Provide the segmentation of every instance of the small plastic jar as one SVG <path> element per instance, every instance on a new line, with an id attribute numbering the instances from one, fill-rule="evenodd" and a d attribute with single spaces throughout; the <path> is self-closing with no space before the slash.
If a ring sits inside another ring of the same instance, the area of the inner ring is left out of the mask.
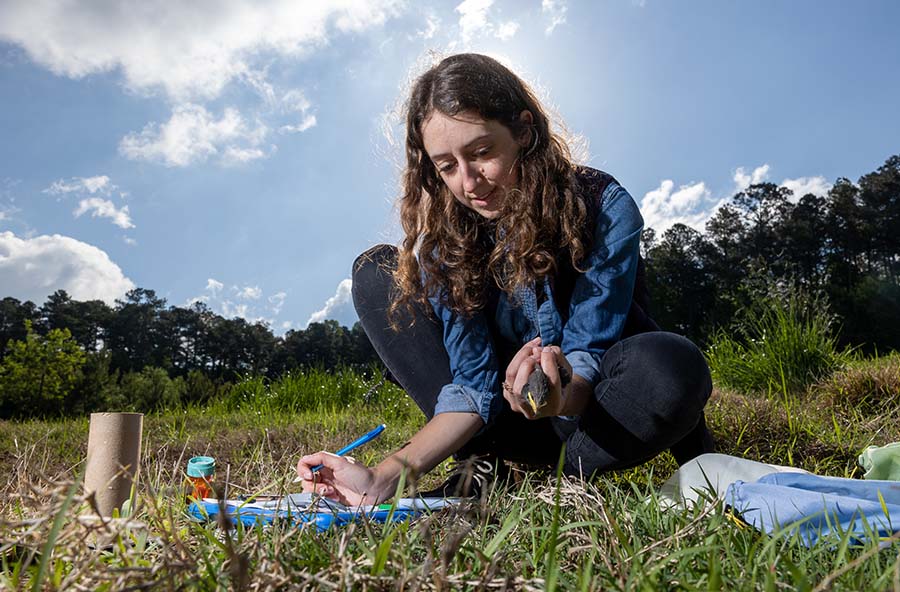
<path id="1" fill-rule="evenodd" d="M 191 497 L 198 499 L 210 498 L 214 496 L 214 492 L 211 484 L 214 480 L 215 474 L 215 458 L 207 456 L 199 456 L 189 459 L 187 467 L 187 476 L 192 488 Z"/>

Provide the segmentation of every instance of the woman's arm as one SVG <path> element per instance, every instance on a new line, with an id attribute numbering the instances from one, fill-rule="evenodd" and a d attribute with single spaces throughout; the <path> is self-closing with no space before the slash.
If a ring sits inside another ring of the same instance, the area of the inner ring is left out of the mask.
<path id="1" fill-rule="evenodd" d="M 563 327 L 560 347 L 573 369 L 573 376 L 580 376 L 592 388 L 599 383 L 601 359 L 607 350 L 621 338 L 631 308 L 639 258 L 639 247 L 643 221 L 638 207 L 627 191 L 617 184 L 610 183 L 604 194 L 603 205 L 595 223 L 593 247 L 583 262 L 587 270 L 576 277 L 569 305 L 569 316 Z"/>
<path id="2" fill-rule="evenodd" d="M 385 459 L 373 469 L 357 463 L 349 457 L 342 457 L 326 452 L 320 452 L 302 457 L 297 465 L 297 472 L 303 481 L 304 491 L 314 491 L 347 505 L 376 504 L 393 496 L 402 472 L 406 468 L 415 475 L 420 475 L 428 472 L 465 444 L 485 424 L 477 413 L 442 413 L 434 417 L 400 449 Z M 311 468 L 319 464 L 325 465 L 316 474 L 312 474 Z"/>
<path id="3" fill-rule="evenodd" d="M 383 461 L 375 468 L 376 482 L 380 482 L 380 490 L 386 493 L 386 497 L 393 495 L 403 469 L 408 468 L 412 474 L 417 476 L 425 474 L 462 447 L 485 424 L 477 413 L 443 413 L 435 416 L 401 448 Z"/>

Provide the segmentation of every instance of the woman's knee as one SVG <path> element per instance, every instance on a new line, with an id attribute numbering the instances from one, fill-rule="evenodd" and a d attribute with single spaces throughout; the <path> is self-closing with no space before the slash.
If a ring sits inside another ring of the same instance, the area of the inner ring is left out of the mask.
<path id="1" fill-rule="evenodd" d="M 663 332 L 650 332 L 626 338 L 609 349 L 603 361 L 603 379 L 596 390 L 598 406 L 589 407 L 579 427 L 586 433 L 581 448 L 597 467 L 618 468 L 641 462 L 680 441 L 697 423 L 711 391 L 708 367 L 702 353 L 690 340 L 675 334 Z M 612 460 L 603 460 L 606 453 Z M 592 445 L 598 450 L 589 452 Z"/>
<path id="2" fill-rule="evenodd" d="M 365 285 L 374 280 L 377 276 L 391 273 L 396 266 L 398 252 L 396 246 L 385 244 L 379 244 L 368 249 L 357 257 L 354 262 L 352 268 L 352 280 L 355 287 L 357 283 Z"/>
<path id="3" fill-rule="evenodd" d="M 393 270 L 396 266 L 397 250 L 394 245 L 380 244 L 367 250 L 356 258 L 352 267 L 352 278 L 351 295 L 358 312 L 361 304 L 374 297 L 379 300 L 378 294 L 388 294 Z"/>
<path id="4" fill-rule="evenodd" d="M 712 389 L 712 385 L 708 366 L 702 353 L 696 345 L 685 337 L 670 332 L 652 332 L 640 334 L 629 338 L 626 347 L 628 358 L 625 368 L 650 391 L 651 395 L 661 407 L 662 413 L 680 416 L 699 414 L 708 399 Z"/>

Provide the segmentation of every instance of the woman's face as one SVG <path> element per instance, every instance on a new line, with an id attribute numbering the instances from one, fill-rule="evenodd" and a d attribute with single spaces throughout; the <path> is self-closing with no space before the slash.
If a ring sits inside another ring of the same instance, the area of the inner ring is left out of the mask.
<path id="1" fill-rule="evenodd" d="M 422 126 L 422 136 L 425 149 L 444 182 L 458 201 L 486 218 L 492 219 L 498 216 L 505 199 L 507 190 L 513 188 L 517 181 L 517 161 L 520 151 L 530 138 L 528 133 L 518 141 L 506 126 L 495 120 L 485 120 L 476 114 L 465 112 L 451 117 L 435 110 Z M 521 116 L 524 123 L 531 123 L 531 113 L 524 110 Z"/>

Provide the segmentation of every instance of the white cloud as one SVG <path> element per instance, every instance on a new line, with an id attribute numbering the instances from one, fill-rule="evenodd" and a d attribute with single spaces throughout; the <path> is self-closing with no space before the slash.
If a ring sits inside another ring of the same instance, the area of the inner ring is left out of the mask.
<path id="1" fill-rule="evenodd" d="M 356 314 L 352 304 L 351 287 L 352 289 L 352 280 L 348 278 L 341 281 L 338 286 L 335 295 L 329 298 L 326 302 L 323 308 L 313 313 L 307 321 L 305 326 L 315 322 L 321 322 L 327 319 L 334 319 L 340 321 L 342 325 L 348 326 L 352 324 L 356 318 Z"/>
<path id="2" fill-rule="evenodd" d="M 249 126 L 237 109 L 230 107 L 225 109 L 221 118 L 215 119 L 203 106 L 192 104 L 175 105 L 171 118 L 161 126 L 155 123 L 148 124 L 139 134 L 131 133 L 120 141 L 119 151 L 129 159 L 161 162 L 167 166 L 183 167 L 195 162 L 201 162 L 224 150 L 227 156 L 229 150 L 238 151 L 248 148 L 255 148 L 264 138 L 268 130 L 261 122 L 254 127 Z M 242 147 L 238 143 L 250 144 Z"/>
<path id="3" fill-rule="evenodd" d="M 127 236 L 123 236 L 123 240 L 127 245 L 132 246 L 136 246 L 138 241 L 133 238 Z"/>
<path id="4" fill-rule="evenodd" d="M 493 35 L 503 41 L 507 41 L 515 35 L 519 28 L 519 23 L 515 21 L 507 21 L 499 24 L 491 20 L 489 13 L 495 0 L 465 0 L 455 7 L 455 11 L 460 14 L 459 21 L 460 35 L 464 44 L 469 42 L 476 37 L 488 35 Z"/>
<path id="5" fill-rule="evenodd" d="M 74 300 L 100 299 L 110 305 L 135 286 L 103 250 L 70 237 L 58 235 L 45 235 L 29 238 L 19 238 L 11 232 L 1 232 L 0 237 L 0 283 L 4 288 L 5 295 L 42 304 L 50 294 L 60 289 L 66 290 Z"/>
<path id="6" fill-rule="evenodd" d="M 735 194 L 745 190 L 751 185 L 764 182 L 769 178 L 770 165 L 764 164 L 754 169 L 749 174 L 744 167 L 738 167 L 733 173 L 734 189 L 731 194 L 714 197 L 703 182 L 680 186 L 677 191 L 673 191 L 675 185 L 672 180 L 664 180 L 658 188 L 646 193 L 640 204 L 640 208 L 645 222 L 645 228 L 653 228 L 659 236 L 676 223 L 682 223 L 701 231 L 705 230 L 705 224 L 723 204 L 728 203 Z M 784 179 L 780 185 L 792 189 L 794 202 L 807 193 L 823 196 L 827 195 L 832 186 L 823 176 Z"/>
<path id="7" fill-rule="evenodd" d="M 795 179 L 786 179 L 782 181 L 781 186 L 788 188 L 793 192 L 793 201 L 797 201 L 802 197 L 810 193 L 821 197 L 825 197 L 834 185 L 829 182 L 822 176 L 816 176 L 814 177 L 802 177 Z"/>
<path id="8" fill-rule="evenodd" d="M 262 290 L 257 286 L 245 286 L 244 288 L 237 290 L 236 296 L 241 299 L 248 300 L 257 300 L 261 298 L 262 294 Z"/>
<path id="9" fill-rule="evenodd" d="M 315 115 L 311 113 L 312 105 L 303 92 L 297 89 L 292 89 L 283 95 L 280 102 L 282 112 L 295 115 L 299 121 L 295 124 L 282 125 L 279 129 L 280 132 L 287 133 L 302 132 L 314 127 L 317 123 Z"/>
<path id="10" fill-rule="evenodd" d="M 249 304 L 244 303 L 236 304 L 226 299 L 221 305 L 221 313 L 223 317 L 230 318 L 240 317 L 252 322 L 258 320 L 254 318 L 251 320 L 249 313 L 250 308 Z"/>
<path id="11" fill-rule="evenodd" d="M 284 94 L 281 99 L 281 103 L 284 109 L 288 111 L 305 112 L 309 110 L 311 106 L 311 104 L 302 91 L 298 89 L 292 89 Z"/>
<path id="12" fill-rule="evenodd" d="M 225 285 L 221 282 L 212 278 L 208 278 L 205 293 L 187 300 L 186 306 L 190 306 L 197 302 L 201 302 L 207 305 L 211 311 L 226 318 L 242 318 L 251 323 L 263 322 L 271 327 L 276 326 L 276 317 L 280 314 L 287 295 L 285 291 L 280 291 L 266 298 L 264 302 L 258 302 L 264 298 L 264 292 L 262 288 L 256 285 L 247 285 L 243 287 L 231 286 L 228 291 L 231 296 L 225 295 Z"/>
<path id="13" fill-rule="evenodd" d="M 274 87 L 267 79 L 267 68 L 259 70 L 249 69 L 242 73 L 241 79 L 252 87 L 267 104 L 272 105 L 276 104 L 276 92 Z"/>
<path id="14" fill-rule="evenodd" d="M 745 190 L 751 185 L 762 183 L 767 180 L 770 167 L 767 163 L 754 169 L 752 173 L 748 175 L 743 167 L 738 167 L 733 175 L 733 179 L 736 185 L 734 192 L 737 193 Z"/>
<path id="15" fill-rule="evenodd" d="M 545 35 L 551 35 L 556 27 L 566 22 L 566 13 L 568 9 L 565 0 L 542 0 L 541 8 L 544 15 L 549 19 L 549 23 L 545 31 Z"/>
<path id="16" fill-rule="evenodd" d="M 489 32 L 492 26 L 488 19 L 487 12 L 492 5 L 494 0 L 465 0 L 454 9 L 460 14 L 459 23 L 460 30 L 463 42 L 467 42 L 477 35 Z"/>
<path id="17" fill-rule="evenodd" d="M 682 223 L 702 231 L 705 222 L 718 205 L 713 201 L 711 193 L 703 182 L 680 186 L 677 191 L 673 191 L 675 183 L 671 180 L 664 180 L 658 188 L 647 193 L 641 202 L 640 208 L 645 222 L 645 228 L 653 228 L 659 236 L 676 223 Z"/>
<path id="18" fill-rule="evenodd" d="M 110 71 L 121 75 L 127 90 L 144 94 L 162 93 L 174 107 L 168 122 L 153 122 L 125 136 L 118 145 L 121 154 L 131 159 L 151 161 L 177 168 L 214 159 L 224 166 L 240 165 L 270 156 L 276 148 L 261 147 L 271 128 L 282 133 L 299 133 L 316 126 L 317 120 L 309 101 L 295 102 L 298 91 L 292 90 L 279 97 L 279 92 L 267 79 L 267 67 L 277 58 L 299 61 L 328 44 L 335 35 L 360 32 L 380 26 L 404 10 L 406 0 L 223 0 L 219 2 L 168 2 L 164 0 L 127 0 L 105 7 L 66 2 L 0 3 L 0 40 L 21 46 L 32 60 L 59 75 L 77 78 Z M 260 120 L 249 126 L 233 107 L 219 117 L 210 114 L 204 102 L 214 100 L 233 82 L 252 88 L 261 96 L 265 105 L 255 116 Z"/>
<path id="19" fill-rule="evenodd" d="M 12 222 L 17 213 L 21 211 L 15 204 L 14 188 L 21 183 L 21 180 L 5 177 L 0 179 L 0 222 Z"/>
<path id="20" fill-rule="evenodd" d="M 135 228 L 129 215 L 129 207 L 125 206 L 118 210 L 111 201 L 96 197 L 83 199 L 79 202 L 79 206 L 74 212 L 74 216 L 79 217 L 86 213 L 91 212 L 92 217 L 98 217 L 109 218 L 117 226 L 124 229 Z"/>
<path id="21" fill-rule="evenodd" d="M 209 297 L 204 295 L 205 296 L 200 296 L 189 298 L 185 303 L 185 307 L 189 308 L 193 306 L 198 303 L 202 303 L 206 304 L 209 300 Z"/>
<path id="22" fill-rule="evenodd" d="M 55 181 L 47 188 L 41 191 L 46 194 L 58 196 L 62 199 L 72 194 L 80 196 L 89 196 L 80 200 L 77 208 L 72 213 L 77 218 L 90 212 L 92 217 L 108 218 L 116 225 L 124 229 L 135 228 L 135 226 L 130 216 L 128 205 L 118 209 L 113 202 L 100 196 L 110 197 L 115 193 L 118 197 L 125 198 L 129 194 L 123 191 L 104 174 L 91 177 L 72 177 L 68 180 L 62 179 Z"/>
<path id="23" fill-rule="evenodd" d="M 213 297 L 217 296 L 222 290 L 224 288 L 224 284 L 212 278 L 208 278 L 207 281 L 206 291 L 210 292 Z"/>
<path id="24" fill-rule="evenodd" d="M 65 195 L 70 193 L 87 194 L 99 194 L 108 196 L 119 187 L 111 183 L 109 176 L 104 175 L 89 177 L 73 177 L 67 181 L 63 179 L 58 180 L 51 184 L 51 186 L 43 190 L 43 192 L 52 195 Z"/>
<path id="25" fill-rule="evenodd" d="M 313 127 L 317 124 L 317 118 L 313 115 L 306 115 L 298 125 L 284 125 L 279 128 L 279 131 L 286 133 L 302 132 Z"/>
<path id="26" fill-rule="evenodd" d="M 498 26 L 495 34 L 500 40 L 507 41 L 515 35 L 519 28 L 519 24 L 514 21 L 507 21 Z"/>
<path id="27" fill-rule="evenodd" d="M 427 40 L 432 39 L 438 31 L 441 21 L 436 15 L 428 15 L 426 18 L 425 28 L 416 32 L 415 36 Z"/>
<path id="28" fill-rule="evenodd" d="M 235 146 L 229 146 L 226 149 L 221 162 L 225 166 L 246 163 L 266 157 L 267 155 L 264 151 L 258 148 L 239 148 Z"/>
<path id="29" fill-rule="evenodd" d="M 271 305 L 270 309 L 272 314 L 276 315 L 280 314 L 287 295 L 287 292 L 281 291 L 268 298 L 268 301 Z"/>
<path id="30" fill-rule="evenodd" d="M 218 2 L 172 2 L 165 0 L 127 0 L 107 5 L 73 2 L 0 2 L 0 39 L 23 47 L 31 59 L 57 74 L 75 78 L 106 72 L 121 72 L 128 89 L 144 92 L 163 90 L 170 99 L 179 102 L 216 98 L 229 82 L 251 71 L 256 63 L 266 63 L 273 55 L 300 58 L 327 44 L 334 33 L 353 33 L 380 26 L 388 19 L 400 13 L 405 3 L 401 0 L 269 0 L 265 1 L 225 0 Z"/>

